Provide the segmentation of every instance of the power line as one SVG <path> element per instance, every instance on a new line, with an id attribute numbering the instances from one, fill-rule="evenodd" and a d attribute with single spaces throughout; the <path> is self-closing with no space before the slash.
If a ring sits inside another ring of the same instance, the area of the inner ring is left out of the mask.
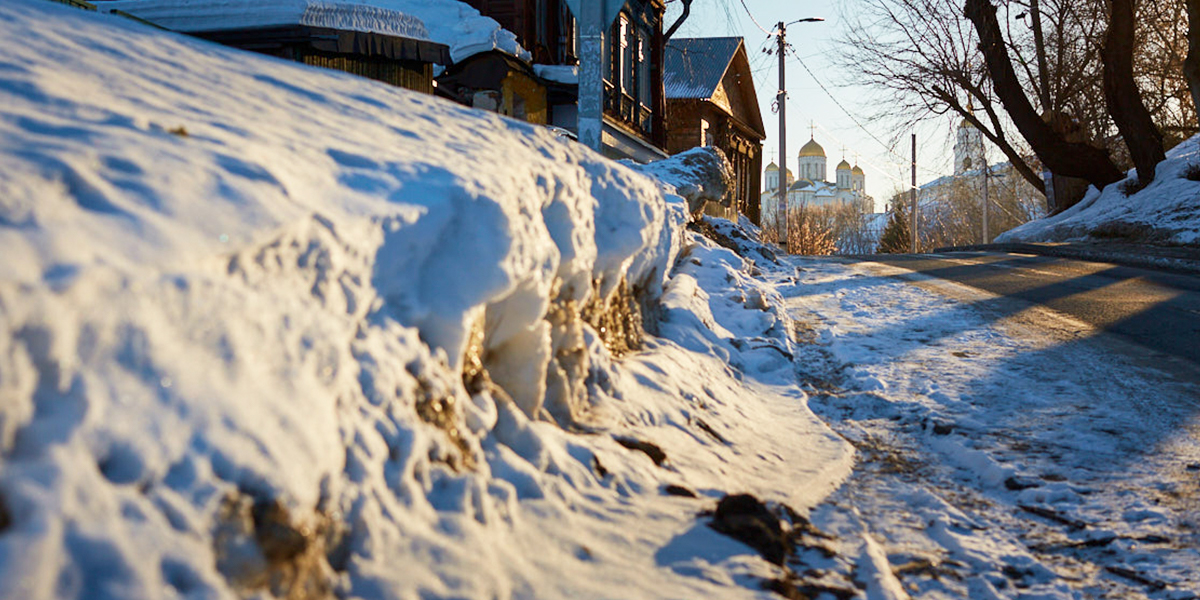
<path id="1" fill-rule="evenodd" d="M 800 56 L 796 53 L 794 49 L 789 47 L 789 51 L 792 56 L 805 70 L 826 95 L 856 126 L 884 148 L 889 154 L 899 159 L 903 165 L 911 164 L 911 159 L 900 155 L 890 146 L 884 142 L 862 124 L 830 91 L 808 66 Z M 928 174 L 940 177 L 945 176 L 945 174 L 918 165 L 918 169 L 923 170 Z M 829 133 L 823 126 L 823 130 Z"/>
<path id="2" fill-rule="evenodd" d="M 746 13 L 754 24 L 757 27 L 765 34 L 769 37 L 774 36 L 776 32 L 767 30 L 756 20 L 746 4 L 745 0 L 739 0 L 742 6 Z"/>

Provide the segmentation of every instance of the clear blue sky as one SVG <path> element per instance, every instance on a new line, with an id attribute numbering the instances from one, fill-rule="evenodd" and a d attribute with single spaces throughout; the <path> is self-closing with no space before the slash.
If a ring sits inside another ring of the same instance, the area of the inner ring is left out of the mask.
<path id="1" fill-rule="evenodd" d="M 867 177 L 867 192 L 876 198 L 876 210 L 883 210 L 883 203 L 899 185 L 907 186 L 911 176 L 907 158 L 911 151 L 909 136 L 905 133 L 895 150 L 903 159 L 891 154 L 882 142 L 890 144 L 897 133 L 890 124 L 869 122 L 868 117 L 877 111 L 870 105 L 872 90 L 861 87 L 846 87 L 848 78 L 840 73 L 834 59 L 835 43 L 844 25 L 841 15 L 844 7 L 854 8 L 855 0 L 820 2 L 813 0 L 743 0 L 719 0 L 693 0 L 690 18 L 674 36 L 679 37 L 741 36 L 745 39 L 768 138 L 764 144 L 764 164 L 774 159 L 778 162 L 778 117 L 771 109 L 778 86 L 778 58 L 760 51 L 765 47 L 774 47 L 774 42 L 758 26 L 771 31 L 779 21 L 790 22 L 800 18 L 823 17 L 825 22 L 796 24 L 788 27 L 787 38 L 811 74 L 794 57 L 787 60 L 786 73 L 789 96 L 787 108 L 788 134 L 788 167 L 795 173 L 796 154 L 810 136 L 810 122 L 816 123 L 815 138 L 826 150 L 830 178 L 845 145 L 845 158 L 854 164 L 856 156 Z M 918 184 L 924 183 L 951 170 L 951 150 L 947 140 L 953 121 L 946 119 L 922 128 L 918 133 Z M 679 0 L 668 3 L 666 26 L 673 22 L 680 10 Z"/>

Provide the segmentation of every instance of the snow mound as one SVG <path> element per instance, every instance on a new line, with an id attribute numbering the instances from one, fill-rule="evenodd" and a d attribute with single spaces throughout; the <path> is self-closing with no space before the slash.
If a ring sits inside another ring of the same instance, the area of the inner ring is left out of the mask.
<path id="1" fill-rule="evenodd" d="M 695 513 L 726 491 L 747 491 L 801 508 L 821 499 L 849 470 L 851 451 L 808 411 L 791 378 L 786 320 L 766 285 L 750 280 L 745 260 L 684 230 L 686 203 L 652 180 L 543 129 L 361 78 L 247 54 L 112 17 L 35 0 L 0 3 L 0 30 L 11 46 L 0 64 L 0 418 L 0 598 L 317 597 L 595 598 L 756 597 L 736 577 L 769 568 L 746 549 L 693 534 Z M 584 306 L 605 314 L 624 292 L 665 314 L 648 315 L 665 337 L 646 339 L 645 350 L 617 362 L 605 347 L 606 332 L 583 320 Z M 571 431 L 558 426 L 545 402 L 579 400 Z M 668 485 L 684 486 L 700 498 L 665 494 Z M 662 464 L 631 448 L 661 449 Z"/>
<path id="2" fill-rule="evenodd" d="M 1059 242 L 1118 238 L 1135 241 L 1191 245 L 1200 244 L 1200 136 L 1195 136 L 1167 152 L 1167 159 L 1157 166 L 1155 179 L 1143 189 L 1126 195 L 1136 181 L 1136 171 L 1131 171 L 1127 179 L 1105 187 L 1101 192 L 1091 187 L 1083 200 L 1061 213 L 1030 222 L 997 236 L 995 243 L 1044 242 Z"/>
<path id="3" fill-rule="evenodd" d="M 665 159 L 646 164 L 640 164 L 630 160 L 622 161 L 628 166 L 656 178 L 673 186 L 675 192 L 687 199 L 689 208 L 694 215 L 701 211 L 706 203 L 711 202 L 728 207 L 731 199 L 730 195 L 735 179 L 732 167 L 721 149 L 711 146 L 690 149 Z"/>
<path id="4" fill-rule="evenodd" d="M 482 15 L 468 4 L 455 0 L 264 0 L 113 0 L 99 3 L 101 10 L 121 10 L 171 30 L 185 32 L 217 31 L 302 25 L 431 40 L 449 46 L 452 58 L 456 63 L 475 54 L 496 50 L 529 62 L 531 55 L 517 41 L 515 34 L 504 29 L 493 19 Z"/>

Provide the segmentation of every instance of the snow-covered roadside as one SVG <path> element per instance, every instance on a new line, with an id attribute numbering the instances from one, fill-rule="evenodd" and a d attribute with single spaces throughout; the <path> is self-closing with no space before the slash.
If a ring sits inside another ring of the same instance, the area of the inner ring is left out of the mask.
<path id="1" fill-rule="evenodd" d="M 797 364 L 812 396 L 811 407 L 858 447 L 863 459 L 849 482 L 811 515 L 814 523 L 843 540 L 831 543 L 840 553 L 861 553 L 863 531 L 882 546 L 892 569 L 913 596 L 935 598 L 1195 598 L 1200 596 L 1200 488 L 1200 390 L 1121 347 L 1119 341 L 1097 336 L 1087 326 L 1061 316 L 945 282 L 896 279 L 905 272 L 872 264 L 796 259 L 798 282 L 780 287 L 800 328 L 812 331 L 811 344 L 799 347 Z M 862 565 L 812 549 L 800 555 L 807 564 L 849 577 Z"/>
<path id="2" fill-rule="evenodd" d="M 792 382 L 790 323 L 773 288 L 750 277 L 753 264 L 685 229 L 685 202 L 661 184 L 532 126 L 365 80 L 252 55 L 37 0 L 6 0 L 0 7 L 0 29 L 9 45 L 0 65 L 0 531 L 0 598 L 223 598 L 261 593 L 372 598 L 559 598 L 768 597 L 758 583 L 780 572 L 743 545 L 710 531 L 695 515 L 727 492 L 748 492 L 804 510 L 827 495 L 849 472 L 852 449 L 809 412 Z M 627 308 L 631 298 L 652 310 L 642 351 L 614 357 L 614 334 L 593 323 L 638 323 Z"/>
<path id="3" fill-rule="evenodd" d="M 1128 179 L 1105 187 L 1101 192 L 1092 187 L 1079 203 L 1058 214 L 1035 220 L 1015 228 L 996 237 L 995 243 L 1046 242 L 1060 242 L 1084 240 L 1109 240 L 1113 239 L 1164 244 L 1200 245 L 1200 136 L 1195 136 L 1167 152 L 1167 159 L 1157 166 L 1155 179 L 1145 188 L 1132 192 L 1137 170 L 1130 171 Z"/>

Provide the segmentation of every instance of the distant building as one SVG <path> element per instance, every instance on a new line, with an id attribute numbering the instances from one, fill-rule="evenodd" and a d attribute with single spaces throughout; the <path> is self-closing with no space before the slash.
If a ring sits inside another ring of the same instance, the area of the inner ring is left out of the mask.
<path id="1" fill-rule="evenodd" d="M 744 41 L 739 37 L 715 38 L 672 38 L 666 46 L 663 79 L 666 97 L 667 151 L 674 154 L 699 146 L 714 146 L 721 149 L 733 167 L 735 178 L 733 209 L 746 215 L 755 224 L 760 223 L 759 193 L 761 180 L 762 142 L 766 137 Z M 736 214 L 721 214 L 728 218 Z"/>
<path id="2" fill-rule="evenodd" d="M 982 202 L 986 184 L 989 198 L 989 239 L 1006 230 L 1045 213 L 1045 197 L 1015 170 L 1010 162 L 988 165 L 986 161 L 986 143 L 981 131 L 964 118 L 956 127 L 953 151 L 954 173 L 920 185 L 918 193 L 920 239 L 923 246 L 927 243 L 938 247 L 982 242 Z M 908 193 L 892 198 L 891 205 L 910 203 Z"/>
<path id="3" fill-rule="evenodd" d="M 853 206 L 863 213 L 873 212 L 874 201 L 865 191 L 865 172 L 857 165 L 851 165 L 844 159 L 835 167 L 835 181 L 827 181 L 827 157 L 823 147 L 811 138 L 798 153 L 797 179 L 788 185 L 787 206 L 796 211 L 802 207 Z M 783 227 L 783 204 L 778 197 L 778 167 L 771 163 L 766 174 L 766 186 L 760 197 L 763 221 L 777 227 Z M 783 232 L 779 230 L 777 239 L 782 239 Z M 791 182 L 791 171 L 787 176 Z"/>

